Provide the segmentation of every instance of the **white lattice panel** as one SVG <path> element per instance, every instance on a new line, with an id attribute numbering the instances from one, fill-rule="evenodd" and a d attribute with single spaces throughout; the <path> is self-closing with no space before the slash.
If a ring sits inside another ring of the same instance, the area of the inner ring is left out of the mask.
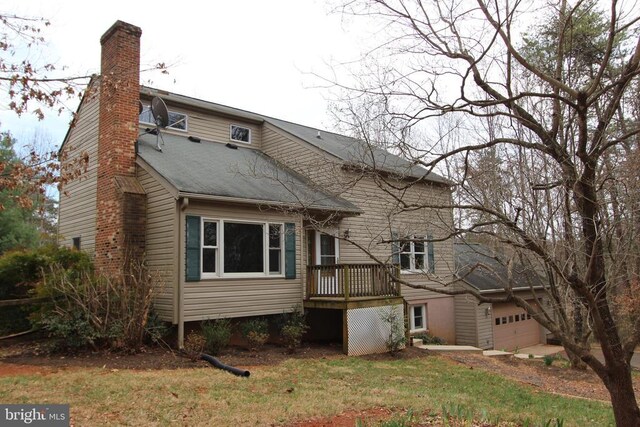
<path id="1" fill-rule="evenodd" d="M 390 324 L 381 318 L 392 309 L 397 311 L 399 320 L 404 322 L 404 308 L 402 304 L 377 307 L 371 307 L 352 309 L 347 310 L 348 347 L 347 354 L 351 356 L 363 355 L 375 353 L 382 353 L 387 351 L 386 342 L 389 337 L 390 331 Z"/>

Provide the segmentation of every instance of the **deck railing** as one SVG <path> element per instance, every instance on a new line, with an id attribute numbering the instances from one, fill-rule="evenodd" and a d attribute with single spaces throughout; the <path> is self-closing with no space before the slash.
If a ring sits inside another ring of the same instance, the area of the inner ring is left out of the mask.
<path id="1" fill-rule="evenodd" d="M 337 265 L 315 265 L 307 266 L 306 299 L 321 297 L 341 298 L 347 300 L 351 298 L 369 297 L 400 296 L 400 285 L 391 279 L 396 266 L 391 265 L 369 264 L 339 264 Z"/>

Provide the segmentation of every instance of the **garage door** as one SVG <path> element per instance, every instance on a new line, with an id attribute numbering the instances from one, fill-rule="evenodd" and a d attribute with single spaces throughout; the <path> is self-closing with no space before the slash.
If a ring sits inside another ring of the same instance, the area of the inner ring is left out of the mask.
<path id="1" fill-rule="evenodd" d="M 512 303 L 507 303 L 503 304 L 493 304 L 493 311 L 494 349 L 511 351 L 538 344 L 540 341 L 540 328 L 537 322 L 521 308 Z"/>

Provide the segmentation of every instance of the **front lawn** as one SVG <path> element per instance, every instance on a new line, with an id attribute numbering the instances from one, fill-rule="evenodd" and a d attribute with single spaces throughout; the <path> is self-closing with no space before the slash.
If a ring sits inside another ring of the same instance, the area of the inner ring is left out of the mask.
<path id="1" fill-rule="evenodd" d="M 219 426 L 288 424 L 315 417 L 329 417 L 346 411 L 385 407 L 400 415 L 410 409 L 415 414 L 454 413 L 474 413 L 475 419 L 510 421 L 532 425 L 542 425 L 550 418 L 562 418 L 565 426 L 600 426 L 613 425 L 612 410 L 605 403 L 548 394 L 493 374 L 455 364 L 448 359 L 432 356 L 398 360 L 374 360 L 338 356 L 324 359 L 292 359 L 276 365 L 251 368 L 251 378 L 238 378 L 213 368 L 199 366 L 193 369 L 125 370 L 90 368 L 71 368 L 50 373 L 0 377 L 0 403 L 70 403 L 73 422 L 77 425 L 171 425 L 175 424 Z"/>

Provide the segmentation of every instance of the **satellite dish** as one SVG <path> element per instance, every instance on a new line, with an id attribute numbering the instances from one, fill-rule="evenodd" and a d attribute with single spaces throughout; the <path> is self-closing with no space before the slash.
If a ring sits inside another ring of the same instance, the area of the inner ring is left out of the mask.
<path id="1" fill-rule="evenodd" d="M 165 128 L 169 123 L 169 113 L 166 105 L 161 98 L 156 96 L 152 99 L 151 106 L 151 111 L 154 118 L 155 122 L 158 127 Z"/>
<path id="2" fill-rule="evenodd" d="M 144 109 L 144 106 L 142 102 L 140 100 L 139 102 L 139 114 L 143 114 L 142 113 Z"/>

